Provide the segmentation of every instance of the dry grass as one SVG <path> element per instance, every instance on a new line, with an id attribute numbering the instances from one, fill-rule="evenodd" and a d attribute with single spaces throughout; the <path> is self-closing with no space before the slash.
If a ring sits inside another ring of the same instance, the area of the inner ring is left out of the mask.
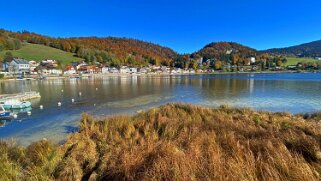
<path id="1" fill-rule="evenodd" d="M 195 106 L 178 104 L 169 104 L 131 117 L 125 116 L 120 116 L 105 118 L 94 118 L 89 115 L 83 115 L 79 132 L 70 135 L 67 141 L 64 145 L 57 147 L 46 141 L 35 143 L 26 149 L 6 143 L 1 142 L 0 169 L 1 180 L 138 180 L 320 180 L 321 168 L 321 126 L 318 120 L 306 120 L 301 116 L 295 116 L 285 113 L 255 112 L 249 109 L 233 109 L 225 106 L 217 109 L 213 109 Z"/>

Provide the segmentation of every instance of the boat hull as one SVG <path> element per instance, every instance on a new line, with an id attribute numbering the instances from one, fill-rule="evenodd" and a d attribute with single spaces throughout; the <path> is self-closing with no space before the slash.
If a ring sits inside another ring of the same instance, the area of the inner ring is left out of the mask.
<path id="1" fill-rule="evenodd" d="M 0 112 L 0 120 L 2 121 L 3 120 L 7 120 L 11 119 L 11 115 L 10 112 Z"/>
<path id="2" fill-rule="evenodd" d="M 30 107 L 31 107 L 31 103 L 29 102 L 22 102 L 21 104 L 15 105 L 3 105 L 4 109 L 24 109 Z"/>

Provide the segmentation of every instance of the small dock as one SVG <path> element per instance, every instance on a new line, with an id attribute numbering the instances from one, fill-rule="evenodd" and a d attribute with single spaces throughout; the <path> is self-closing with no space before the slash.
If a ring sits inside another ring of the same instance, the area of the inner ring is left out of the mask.
<path id="1" fill-rule="evenodd" d="M 3 101 L 9 100 L 13 100 L 13 99 L 21 101 L 25 101 L 33 99 L 39 98 L 41 97 L 39 92 L 31 91 L 29 92 L 20 93 L 14 94 L 6 94 L 0 95 L 0 100 Z"/>

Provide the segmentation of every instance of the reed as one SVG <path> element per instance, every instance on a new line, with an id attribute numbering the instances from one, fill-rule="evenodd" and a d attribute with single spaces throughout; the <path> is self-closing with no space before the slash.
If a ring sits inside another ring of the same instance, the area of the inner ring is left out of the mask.
<path id="1" fill-rule="evenodd" d="M 84 113 L 81 120 L 79 132 L 70 134 L 65 144 L 58 146 L 46 141 L 41 141 L 24 148 L 5 142 L 1 142 L 0 169 L 0 177 L 4 180 L 105 180 L 320 180 L 321 166 L 321 125 L 315 116 L 292 115 L 288 113 L 257 112 L 247 108 L 237 109 L 222 106 L 216 109 L 190 105 L 178 104 L 169 104 L 132 116 L 94 117 Z"/>

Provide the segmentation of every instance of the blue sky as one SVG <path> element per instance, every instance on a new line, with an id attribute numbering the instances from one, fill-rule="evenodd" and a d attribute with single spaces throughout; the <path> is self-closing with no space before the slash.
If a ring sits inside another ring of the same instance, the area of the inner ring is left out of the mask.
<path id="1" fill-rule="evenodd" d="M 289 46 L 321 39 L 321 1 L 317 0 L 294 1 L 296 0 L 231 0 L 227 1 L 209 0 L 137 0 L 133 1 L 119 0 L 27 0 L 6 0 L 0 10 L 0 27 L 6 29 L 14 31 L 26 30 L 50 36 L 59 37 L 97 36 L 102 37 L 110 36 L 135 38 L 169 47 L 180 53 L 189 53 L 199 50 L 207 43 L 220 41 L 231 41 L 238 42 L 257 49 L 263 49 Z"/>

